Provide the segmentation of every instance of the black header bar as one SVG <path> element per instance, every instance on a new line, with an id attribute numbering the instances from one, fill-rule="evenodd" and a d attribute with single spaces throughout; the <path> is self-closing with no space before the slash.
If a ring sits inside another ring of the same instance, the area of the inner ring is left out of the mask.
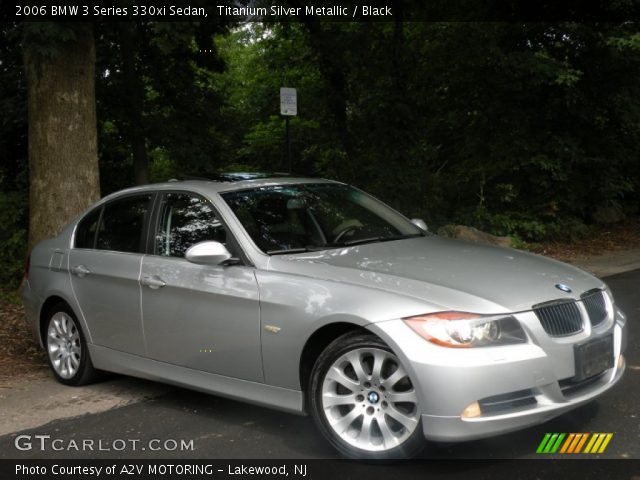
<path id="1" fill-rule="evenodd" d="M 238 23 L 247 22 L 292 22 L 313 20 L 331 22 L 352 21 L 480 22 L 504 21 L 509 22 L 620 22 L 640 20 L 640 0 L 423 0 L 319 1 L 275 0 L 270 1 L 190 0 L 137 0 L 133 1 L 117 0 L 92 1 L 79 0 L 3 0 L 0 4 L 0 21 L 10 22 L 49 21 L 70 22 L 77 21 L 105 22 L 110 21 L 194 21 Z"/>

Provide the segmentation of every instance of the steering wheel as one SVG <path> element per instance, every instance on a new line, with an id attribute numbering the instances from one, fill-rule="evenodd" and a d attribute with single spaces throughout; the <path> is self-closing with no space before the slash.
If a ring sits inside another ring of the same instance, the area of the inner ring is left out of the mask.
<path id="1" fill-rule="evenodd" d="M 355 220 L 351 220 L 345 222 L 334 229 L 335 235 L 331 243 L 338 243 L 344 236 L 350 232 L 353 232 L 364 227 L 359 221 Z"/>

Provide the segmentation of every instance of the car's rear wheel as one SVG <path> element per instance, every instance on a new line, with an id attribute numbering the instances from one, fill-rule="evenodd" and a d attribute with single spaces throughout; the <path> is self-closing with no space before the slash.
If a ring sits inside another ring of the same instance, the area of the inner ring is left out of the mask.
<path id="1" fill-rule="evenodd" d="M 309 391 L 309 403 L 311 412 L 321 432 L 341 453 L 352 458 L 371 459 L 411 458 L 421 451 L 424 445 L 417 394 L 411 379 L 399 359 L 383 341 L 371 334 L 351 333 L 343 336 L 331 343 L 319 357 L 312 372 Z"/>
<path id="2" fill-rule="evenodd" d="M 95 381 L 98 375 L 91 361 L 84 336 L 77 319 L 72 310 L 65 303 L 59 303 L 49 310 L 44 339 L 48 362 L 57 380 L 66 385 L 80 386 Z"/>

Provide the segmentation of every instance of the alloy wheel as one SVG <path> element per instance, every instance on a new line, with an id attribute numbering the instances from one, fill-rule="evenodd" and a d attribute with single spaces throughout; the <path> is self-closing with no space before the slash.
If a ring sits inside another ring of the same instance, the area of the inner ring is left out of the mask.
<path id="1" fill-rule="evenodd" d="M 80 367 L 82 352 L 79 330 L 72 317 L 65 312 L 57 312 L 50 318 L 47 336 L 47 349 L 51 365 L 57 374 L 64 379 L 69 379 L 75 376 Z"/>
<path id="2" fill-rule="evenodd" d="M 387 350 L 372 347 L 354 349 L 340 356 L 328 369 L 323 379 L 321 401 L 325 417 L 330 427 L 342 440 L 355 447 L 367 451 L 387 451 L 399 446 L 411 437 L 419 423 L 418 400 L 416 392 L 407 373 L 396 356 Z"/>

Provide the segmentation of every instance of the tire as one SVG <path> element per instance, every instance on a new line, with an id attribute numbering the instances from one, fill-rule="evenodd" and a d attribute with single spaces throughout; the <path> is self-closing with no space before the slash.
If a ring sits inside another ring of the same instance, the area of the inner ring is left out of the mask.
<path id="1" fill-rule="evenodd" d="M 340 337 L 331 343 L 318 358 L 312 371 L 308 391 L 308 404 L 315 422 L 321 432 L 334 447 L 346 457 L 367 460 L 384 460 L 412 458 L 422 451 L 425 444 L 421 424 L 417 393 L 406 371 L 398 358 L 382 340 L 372 334 L 351 332 Z"/>
<path id="2" fill-rule="evenodd" d="M 60 383 L 71 386 L 79 386 L 91 383 L 98 379 L 99 375 L 94 368 L 90 357 L 85 338 L 76 316 L 67 304 L 62 302 L 55 305 L 49 310 L 43 334 L 44 345 L 46 350 L 48 363 L 55 377 Z"/>

